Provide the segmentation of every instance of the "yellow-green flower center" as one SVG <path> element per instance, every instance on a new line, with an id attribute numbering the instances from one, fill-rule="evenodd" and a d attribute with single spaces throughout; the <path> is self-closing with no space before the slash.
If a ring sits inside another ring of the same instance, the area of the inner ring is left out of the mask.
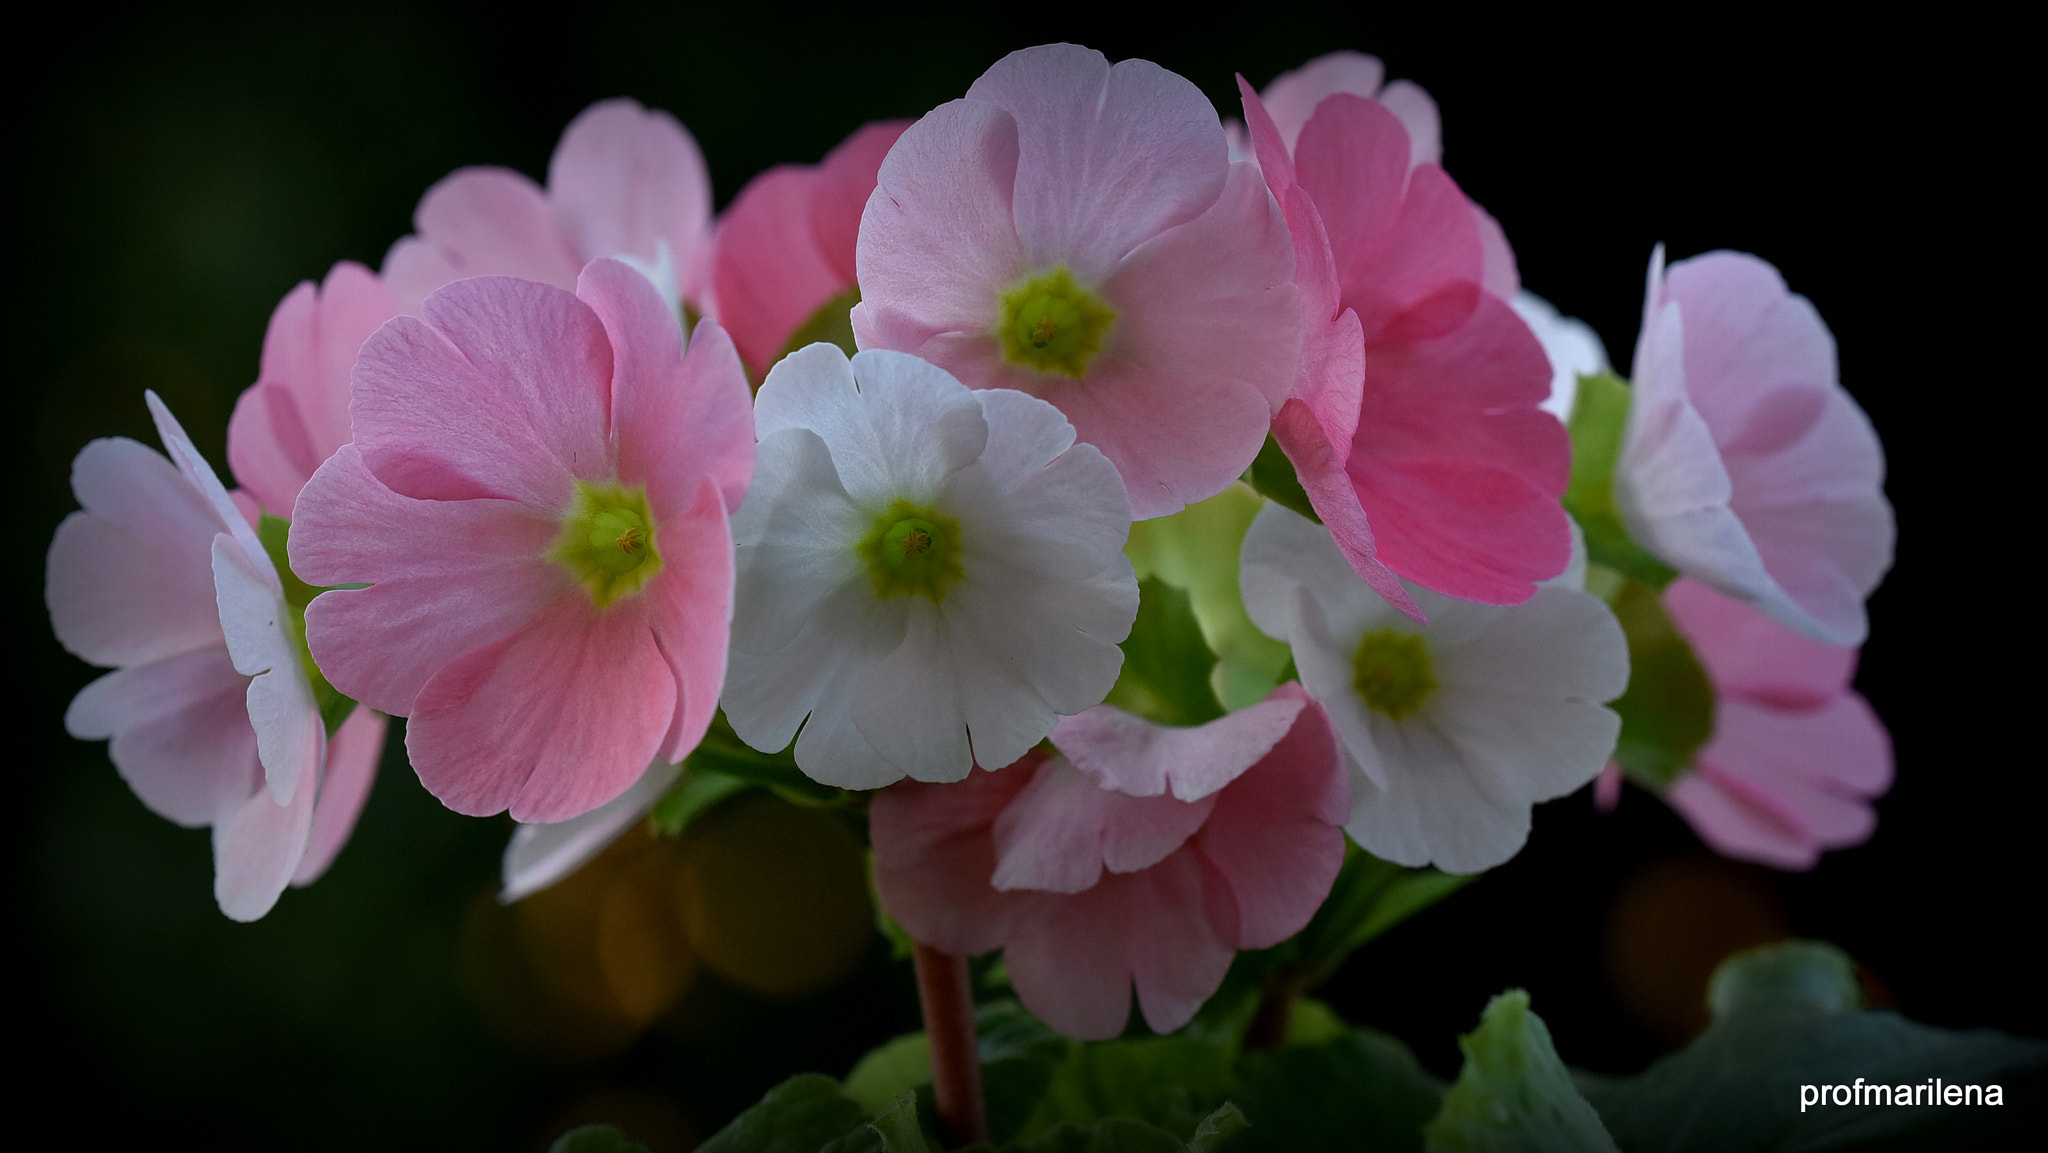
<path id="1" fill-rule="evenodd" d="M 642 589 L 660 570 L 662 562 L 656 547 L 656 527 L 643 489 L 613 484 L 592 484 L 577 479 L 570 508 L 562 517 L 561 530 L 545 556 L 565 568 L 583 584 L 600 610 Z"/>
<path id="2" fill-rule="evenodd" d="M 949 516 L 898 497 L 875 519 L 870 530 L 855 547 L 866 563 L 876 596 L 883 599 L 913 595 L 924 596 L 936 602 L 962 576 L 959 522 Z"/>
<path id="3" fill-rule="evenodd" d="M 1077 282 L 1065 264 L 1059 266 L 1016 283 L 1002 293 L 997 331 L 1005 360 L 1011 364 L 1079 379 L 1084 375 L 1117 317 L 1105 302 Z"/>
<path id="4" fill-rule="evenodd" d="M 1421 635 L 1383 630 L 1365 634 L 1354 656 L 1354 689 L 1369 707 L 1395 720 L 1402 720 L 1415 712 L 1438 687 L 1427 647 Z"/>

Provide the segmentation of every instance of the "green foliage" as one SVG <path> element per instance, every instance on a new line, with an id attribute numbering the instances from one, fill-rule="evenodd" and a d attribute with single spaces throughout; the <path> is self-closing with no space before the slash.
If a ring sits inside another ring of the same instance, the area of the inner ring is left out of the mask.
<path id="1" fill-rule="evenodd" d="M 686 770 L 681 778 L 656 804 L 651 813 L 651 818 L 658 832 L 672 836 L 679 835 L 692 821 L 726 798 L 752 786 L 746 780 L 714 771 Z"/>
<path id="2" fill-rule="evenodd" d="M 1269 435 L 1244 479 L 1261 495 L 1317 523 L 1321 523 L 1299 479 L 1298 473 L 1275 438 Z"/>
<path id="3" fill-rule="evenodd" d="M 1630 778 L 1649 788 L 1662 790 L 1687 769 L 1712 734 L 1715 698 L 1711 682 L 1688 641 L 1676 628 L 1665 611 L 1659 593 L 1646 584 L 1632 580 L 1622 583 L 1609 602 L 1627 637 L 1631 669 L 1628 689 L 1611 706 L 1623 720 L 1614 757 Z"/>
<path id="4" fill-rule="evenodd" d="M 593 1123 L 580 1126 L 565 1133 L 551 1144 L 548 1153 L 650 1153 L 647 1146 L 628 1138 L 614 1125 L 603 1123 Z"/>
<path id="5" fill-rule="evenodd" d="M 1580 1095 L 1554 1047 L 1545 1024 L 1530 1010 L 1527 992 L 1511 990 L 1493 998 L 1484 1011 L 1478 1028 L 1458 1041 L 1466 1060 L 1457 1080 L 1444 1096 L 1441 1110 L 1424 1131 L 1429 1153 L 1520 1153 L 1595 1153 L 1617 1149 L 1592 1106 Z"/>
<path id="6" fill-rule="evenodd" d="M 1423 1125 L 1438 1111 L 1444 1087 L 1427 1074 L 1404 1044 L 1380 1033 L 1343 1027 L 1332 1037 L 1310 1042 L 1298 1027 L 1294 1036 L 1306 1042 L 1268 1053 L 1246 1055 L 1239 1063 L 1232 1098 L 1242 1107 L 1251 1127 L 1231 1148 L 1234 1153 L 1291 1153 L 1296 1150 L 1363 1149 L 1389 1153 L 1421 1153 Z"/>
<path id="7" fill-rule="evenodd" d="M 1209 1041 L 1184 1036 L 1126 1039 L 1072 1046 L 1064 1062 L 1054 1070 L 1042 1099 L 1023 1132 L 1032 1137 L 1061 1123 L 1086 1127 L 1111 1117 L 1142 1118 L 1178 1136 L 1191 1137 L 1203 1118 L 1227 1100 L 1232 1081 L 1232 1051 Z"/>
<path id="8" fill-rule="evenodd" d="M 883 1153 L 938 1153 L 928 1138 L 921 1125 L 917 1094 L 906 1090 L 877 1113 L 869 1128 L 880 1138 Z"/>
<path id="9" fill-rule="evenodd" d="M 1140 606 L 1130 635 L 1123 643 L 1124 665 L 1105 702 L 1163 725 L 1198 726 L 1225 713 L 1208 679 L 1217 658 L 1204 640 L 1187 592 L 1155 578 L 1140 581 Z"/>
<path id="10" fill-rule="evenodd" d="M 653 808 L 650 816 L 658 832 L 671 836 L 680 835 L 690 824 L 728 798 L 750 787 L 766 787 L 791 802 L 806 805 L 847 806 L 858 803 L 853 793 L 814 782 L 797 767 L 790 748 L 777 753 L 761 753 L 745 745 L 732 730 L 722 711 L 716 713 L 704 740 L 685 758 L 683 776 Z"/>
<path id="11" fill-rule="evenodd" d="M 1288 646 L 1261 633 L 1245 611 L 1239 588 L 1240 552 L 1245 533 L 1265 501 L 1243 484 L 1234 484 L 1219 494 L 1168 516 L 1134 524 L 1126 549 L 1140 579 L 1154 577 L 1188 592 L 1192 609 L 1203 636 L 1218 660 L 1209 678 L 1220 701 L 1227 709 L 1240 709 L 1265 698 L 1285 678 L 1282 669 L 1291 662 Z"/>
<path id="12" fill-rule="evenodd" d="M 861 299 L 858 287 L 852 287 L 831 298 L 815 312 L 795 331 L 777 359 L 815 343 L 823 342 L 835 345 L 850 358 L 857 350 L 850 320 L 850 311 Z"/>
<path id="13" fill-rule="evenodd" d="M 1634 1077 L 1610 1080 L 1587 1078 L 1583 1089 L 1622 1148 L 1663 1153 L 1751 1153 L 1861 1149 L 2016 1148 L 2016 1137 L 2048 1121 L 2048 1044 L 1987 1030 L 1955 1031 L 1921 1025 L 1884 1010 L 1863 1010 L 1853 964 L 1837 948 L 1817 942 L 1797 941 L 1750 951 L 1726 960 L 1710 982 L 1711 1025 L 1687 1047 Z M 1810 1104 L 1801 1111 L 1801 1086 L 1852 1085 L 1859 1077 L 1869 1084 L 1920 1086 L 1937 1077 L 1944 1084 L 2001 1085 L 2004 1106 Z"/>
<path id="14" fill-rule="evenodd" d="M 1608 566 L 1659 591 L 1675 577 L 1675 572 L 1640 547 L 1628 534 L 1615 500 L 1612 481 L 1624 440 L 1631 399 L 1629 385 L 1612 372 L 1580 377 L 1574 408 L 1568 423 L 1572 450 L 1571 472 L 1563 504 L 1585 532 L 1590 562 Z"/>
<path id="15" fill-rule="evenodd" d="M 829 1147 L 837 1153 L 849 1153 L 856 1149 L 882 1150 L 878 1135 L 868 1125 L 868 1114 L 860 1105 L 840 1091 L 839 1085 L 827 1076 L 811 1073 L 797 1075 L 768 1091 L 761 1101 L 741 1114 L 732 1123 L 699 1146 L 699 1153 L 820 1153 Z"/>

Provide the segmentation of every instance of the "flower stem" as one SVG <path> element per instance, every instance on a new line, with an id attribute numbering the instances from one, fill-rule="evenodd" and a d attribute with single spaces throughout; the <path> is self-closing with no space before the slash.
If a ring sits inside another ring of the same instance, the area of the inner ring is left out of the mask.
<path id="1" fill-rule="evenodd" d="M 941 1132 L 948 1148 L 956 1148 L 989 1139 L 981 1079 L 967 959 L 916 942 L 913 956 L 920 1001 L 930 1051 L 934 1094 Z"/>

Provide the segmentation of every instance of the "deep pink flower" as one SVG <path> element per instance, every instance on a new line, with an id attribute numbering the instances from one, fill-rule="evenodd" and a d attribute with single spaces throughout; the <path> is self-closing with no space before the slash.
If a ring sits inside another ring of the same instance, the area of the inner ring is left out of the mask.
<path id="1" fill-rule="evenodd" d="M 1542 347 L 1503 298 L 1513 291 L 1512 261 L 1495 226 L 1428 157 L 1436 145 L 1413 141 L 1400 118 L 1376 101 L 1342 90 L 1321 99 L 1292 140 L 1240 78 L 1249 131 L 1263 173 L 1293 232 L 1306 327 L 1300 375 L 1272 428 L 1296 469 L 1311 502 L 1359 577 L 1411 616 L 1421 617 L 1395 575 L 1458 598 L 1497 604 L 1521 602 L 1564 567 L 1570 553 L 1570 532 L 1558 500 L 1569 476 L 1569 442 L 1562 425 L 1542 409 L 1551 375 Z M 1297 78 L 1276 87 L 1291 118 L 1319 87 Z"/>
<path id="2" fill-rule="evenodd" d="M 1341 757 L 1322 709 L 1290 682 L 1263 702 L 1195 729 L 1163 728 L 1106 705 L 1063 720 L 1051 736 L 1057 755 L 1035 752 L 1007 768 L 950 784 L 901 783 L 877 794 L 870 811 L 878 887 L 883 905 L 916 939 L 952 953 L 973 954 L 1003 947 L 1006 968 L 1024 1005 L 1059 1031 L 1083 1039 L 1113 1038 L 1124 1029 L 1133 985 L 1148 1025 L 1161 1034 L 1181 1027 L 1218 987 L 1237 949 L 1271 946 L 1300 931 L 1326 896 L 1343 860 L 1349 789 Z"/>
<path id="3" fill-rule="evenodd" d="M 1294 378 L 1301 333 L 1291 245 L 1253 166 L 1231 163 L 1215 111 L 1191 83 L 1146 61 L 1127 60 L 1111 67 L 1100 53 L 1065 43 L 1022 50 L 995 64 L 961 99 L 936 108 L 908 130 L 886 157 L 862 220 L 857 263 L 863 300 L 852 316 L 860 346 L 907 351 L 940 366 L 972 388 L 1014 388 L 1053 403 L 1123 474 L 1137 520 L 1163 515 L 1222 490 L 1250 464 Z"/>
<path id="4" fill-rule="evenodd" d="M 1773 266 L 1747 253 L 1714 252 L 1664 268 L 1662 246 L 1653 254 L 1641 336 L 1636 350 L 1628 431 L 1615 479 L 1615 494 L 1630 533 L 1642 546 L 1675 569 L 1758 608 L 1806 635 L 1837 645 L 1859 645 L 1868 633 L 1864 603 L 1890 566 L 1895 532 L 1891 509 L 1882 491 L 1884 464 L 1880 444 L 1866 416 L 1839 383 L 1833 338 L 1810 301 L 1791 293 Z"/>
<path id="5" fill-rule="evenodd" d="M 375 709 L 411 717 L 407 738 L 411 761 L 430 791 L 456 811 L 482 815 L 507 809 L 520 821 L 561 821 L 592 810 L 627 790 L 657 755 L 677 761 L 700 740 L 714 711 L 724 669 L 734 566 L 727 512 L 743 498 L 753 460 L 747 383 L 729 339 L 713 324 L 701 324 L 686 356 L 672 312 L 645 278 L 618 261 L 597 260 L 584 270 L 576 294 L 510 277 L 458 281 L 427 300 L 423 320 L 401 315 L 365 343 L 354 378 L 354 441 L 323 466 L 302 492 L 292 530 L 293 568 L 317 585 L 368 584 L 319 596 L 307 611 L 308 643 L 333 685 Z"/>
<path id="6" fill-rule="evenodd" d="M 228 431 L 228 460 L 239 483 L 272 515 L 288 520 L 300 489 L 323 462 L 350 439 L 350 377 L 363 342 L 398 310 L 389 292 L 366 267 L 346 261 L 335 264 L 321 286 L 302 281 L 275 308 L 265 335 L 258 381 L 239 398 Z"/>
<path id="7" fill-rule="evenodd" d="M 1716 691 L 1714 736 L 1698 754 L 1693 769 L 1674 782 L 1664 795 L 1708 844 L 1721 853 L 1786 869 L 1810 869 L 1822 851 L 1862 843 L 1875 828 L 1872 800 L 1888 790 L 1894 769 L 1889 734 L 1863 697 L 1849 688 L 1859 650 L 1824 644 L 1796 633 L 1749 606 L 1683 577 L 1664 592 L 1665 608 L 1705 665 Z"/>
<path id="8" fill-rule="evenodd" d="M 880 162 L 909 124 L 908 120 L 870 123 L 855 132 L 816 166 L 780 165 L 758 175 L 741 190 L 718 222 L 711 261 L 709 313 L 729 331 L 742 357 L 757 377 L 766 373 L 800 327 L 823 306 L 855 285 L 856 244 L 862 211 L 875 188 Z"/>
<path id="9" fill-rule="evenodd" d="M 515 276 L 573 290 L 588 260 L 616 257 L 637 269 L 658 287 L 673 310 L 683 299 L 695 299 L 710 226 L 711 194 L 707 171 L 695 140 L 668 114 L 620 97 L 592 105 L 569 124 L 551 159 L 545 191 L 519 172 L 497 167 L 466 167 L 437 182 L 423 197 L 414 215 L 415 234 L 399 240 L 386 256 L 382 273 L 401 311 L 416 315 L 428 293 L 455 280 L 482 275 Z"/>
<path id="10" fill-rule="evenodd" d="M 80 739 L 110 739 L 109 758 L 147 807 L 180 825 L 212 827 L 217 899 L 224 914 L 245 922 L 267 914 L 287 884 L 307 884 L 323 872 L 354 822 L 381 748 L 382 719 L 361 708 L 328 741 L 279 578 L 255 532 L 170 414 L 152 393 L 147 399 L 172 462 L 132 440 L 107 438 L 87 445 L 73 465 L 73 487 L 84 508 L 61 523 L 49 552 L 46 593 L 54 631 L 67 649 L 91 663 L 116 669 L 79 692 L 66 714 L 66 728 Z"/>

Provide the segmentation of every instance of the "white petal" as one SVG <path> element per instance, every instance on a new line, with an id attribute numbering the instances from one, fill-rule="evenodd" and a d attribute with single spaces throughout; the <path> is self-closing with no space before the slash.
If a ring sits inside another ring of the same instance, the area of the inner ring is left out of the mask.
<path id="1" fill-rule="evenodd" d="M 644 817 L 681 776 L 682 766 L 655 760 L 634 785 L 614 800 L 577 818 L 550 824 L 518 824 L 503 856 L 503 887 L 498 895 L 501 903 L 512 903 L 550 886 L 582 866 Z"/>

